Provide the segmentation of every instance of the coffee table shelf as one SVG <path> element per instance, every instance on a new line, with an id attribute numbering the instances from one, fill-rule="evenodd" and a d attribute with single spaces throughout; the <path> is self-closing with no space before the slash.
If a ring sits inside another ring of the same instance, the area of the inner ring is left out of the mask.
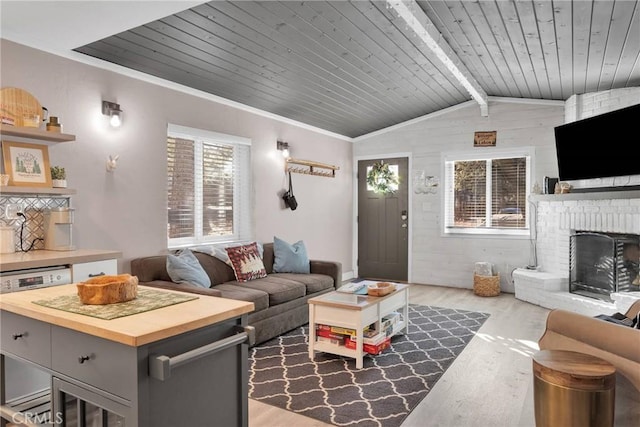
<path id="1" fill-rule="evenodd" d="M 391 336 L 408 331 L 409 284 L 396 284 L 396 291 L 381 297 L 343 293 L 336 291 L 317 297 L 309 299 L 309 357 L 313 359 L 316 351 L 326 352 L 356 359 L 356 368 L 360 370 L 363 366 L 363 358 L 366 353 L 363 349 L 364 337 L 363 332 L 365 327 L 372 324 L 376 324 L 376 329 L 380 330 L 380 324 L 383 317 L 397 311 L 401 311 L 402 319 L 395 325 Z M 327 342 L 317 341 L 316 328 L 318 324 L 351 329 L 355 330 L 356 349 L 351 349 L 343 345 L 334 344 Z"/>

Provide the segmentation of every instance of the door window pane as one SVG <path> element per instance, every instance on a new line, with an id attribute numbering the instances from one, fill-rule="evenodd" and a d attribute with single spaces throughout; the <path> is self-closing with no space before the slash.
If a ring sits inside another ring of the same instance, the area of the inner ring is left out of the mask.
<path id="1" fill-rule="evenodd" d="M 390 172 L 396 177 L 400 176 L 399 175 L 399 168 L 397 164 L 388 164 Z M 398 189 L 398 184 L 392 182 L 392 183 L 389 184 L 389 188 L 393 191 L 397 191 Z M 367 191 L 374 191 L 374 187 L 367 183 Z M 367 177 L 373 168 L 372 166 L 367 166 L 366 173 L 367 171 Z"/>

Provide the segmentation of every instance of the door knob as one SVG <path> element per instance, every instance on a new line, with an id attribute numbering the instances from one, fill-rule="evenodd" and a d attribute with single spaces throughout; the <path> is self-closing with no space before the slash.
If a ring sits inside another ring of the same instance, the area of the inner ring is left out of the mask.
<path id="1" fill-rule="evenodd" d="M 405 223 L 404 223 L 400 226 L 403 228 L 407 228 L 407 224 Z"/>

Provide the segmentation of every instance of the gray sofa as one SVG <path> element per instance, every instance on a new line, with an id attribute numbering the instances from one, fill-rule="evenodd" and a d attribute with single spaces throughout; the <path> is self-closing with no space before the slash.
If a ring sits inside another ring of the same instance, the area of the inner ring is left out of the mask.
<path id="1" fill-rule="evenodd" d="M 255 327 L 257 344 L 268 340 L 295 328 L 308 323 L 308 299 L 334 290 L 341 285 L 342 268 L 339 262 L 310 260 L 310 274 L 273 273 L 274 254 L 272 242 L 263 245 L 263 262 L 268 275 L 264 278 L 256 279 L 243 283 L 236 281 L 233 269 L 229 265 L 215 257 L 204 253 L 193 252 L 212 281 L 211 288 L 207 289 L 186 283 L 172 283 L 166 268 L 167 255 L 162 255 L 138 258 L 131 261 L 131 274 L 137 276 L 141 285 L 253 302 L 256 309 L 248 315 L 248 323 Z"/>

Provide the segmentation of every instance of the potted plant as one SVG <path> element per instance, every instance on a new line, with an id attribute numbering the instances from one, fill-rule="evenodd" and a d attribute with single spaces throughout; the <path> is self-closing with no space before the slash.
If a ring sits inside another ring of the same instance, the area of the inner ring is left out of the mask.
<path id="1" fill-rule="evenodd" d="M 66 176 L 66 172 L 64 167 L 56 166 L 51 166 L 51 172 L 52 184 L 54 188 L 67 188 Z"/>

